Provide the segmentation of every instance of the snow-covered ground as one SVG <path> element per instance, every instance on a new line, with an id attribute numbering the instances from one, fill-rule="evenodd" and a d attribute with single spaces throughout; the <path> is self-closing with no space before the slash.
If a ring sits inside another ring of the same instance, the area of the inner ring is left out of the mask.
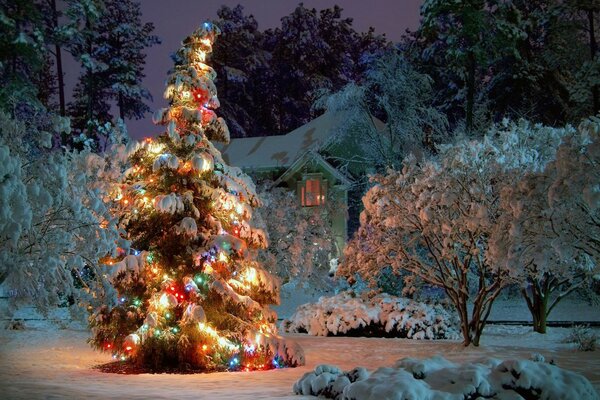
<path id="1" fill-rule="evenodd" d="M 99 372 L 92 366 L 110 361 L 110 356 L 95 352 L 85 343 L 88 334 L 85 330 L 31 329 L 20 331 L 0 330 L 0 397 L 8 399 L 47 399 L 70 398 L 102 399 L 113 398 L 142 399 L 261 399 L 270 398 L 307 399 L 311 397 L 293 396 L 292 385 L 305 373 L 312 370 L 319 364 L 333 364 L 346 371 L 360 365 L 372 370 L 382 366 L 392 366 L 397 360 L 407 357 L 424 358 L 439 354 L 454 362 L 474 361 L 484 357 L 531 359 L 532 353 L 541 353 L 547 361 L 552 360 L 559 366 L 582 374 L 590 380 L 596 389 L 600 391 L 600 352 L 578 352 L 573 350 L 573 345 L 560 342 L 570 329 L 553 328 L 544 336 L 533 333 L 526 327 L 493 326 L 485 331 L 482 348 L 463 348 L 457 341 L 416 341 L 408 339 L 354 338 L 344 337 L 319 337 L 304 335 L 291 335 L 305 350 L 307 362 L 305 367 L 261 372 L 220 373 L 187 375 L 152 374 L 134 375 L 118 375 Z"/>

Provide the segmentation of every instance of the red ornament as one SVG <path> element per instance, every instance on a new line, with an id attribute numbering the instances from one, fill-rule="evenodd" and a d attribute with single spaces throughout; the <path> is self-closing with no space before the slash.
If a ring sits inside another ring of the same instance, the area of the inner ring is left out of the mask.
<path id="1" fill-rule="evenodd" d="M 192 95 L 195 101 L 199 104 L 205 104 L 209 99 L 209 93 L 207 89 L 203 88 L 197 88 L 193 90 L 192 91 Z"/>

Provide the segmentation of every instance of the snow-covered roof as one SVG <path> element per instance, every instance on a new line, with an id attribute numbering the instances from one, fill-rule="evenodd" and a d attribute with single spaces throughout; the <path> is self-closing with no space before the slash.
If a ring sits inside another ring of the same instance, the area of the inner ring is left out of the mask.
<path id="1" fill-rule="evenodd" d="M 317 150 L 327 143 L 330 137 L 337 133 L 347 119 L 345 113 L 326 113 L 312 120 L 306 124 L 284 135 L 232 139 L 228 145 L 221 145 L 217 146 L 228 164 L 245 169 L 264 169 L 291 166 L 296 160 L 307 152 L 313 150 Z M 384 123 L 374 117 L 375 122 L 379 127 L 384 128 Z"/>

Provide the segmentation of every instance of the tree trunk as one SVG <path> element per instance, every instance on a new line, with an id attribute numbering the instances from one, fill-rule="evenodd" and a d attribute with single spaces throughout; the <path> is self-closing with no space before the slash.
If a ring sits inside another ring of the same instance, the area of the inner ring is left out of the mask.
<path id="1" fill-rule="evenodd" d="M 476 65 L 475 54 L 471 51 L 469 51 L 468 56 L 467 75 L 467 79 L 466 83 L 467 87 L 466 110 L 466 127 L 468 133 L 472 132 L 473 128 L 475 92 L 475 73 Z"/>
<path id="2" fill-rule="evenodd" d="M 529 294 L 526 288 L 522 289 L 521 292 L 525 299 L 533 320 L 533 327 L 534 331 L 542 334 L 546 334 L 548 309 L 548 302 L 550 295 L 548 277 L 544 276 L 541 283 L 532 279 L 529 279 L 531 287 L 531 294 Z"/>
<path id="3" fill-rule="evenodd" d="M 463 345 L 466 347 L 470 345 L 472 341 L 471 333 L 470 329 L 469 318 L 467 307 L 467 298 L 462 294 L 458 294 L 458 304 L 456 304 L 461 326 L 461 330 L 463 337 Z"/>
<path id="4" fill-rule="evenodd" d="M 59 44 L 55 42 L 55 52 L 57 72 L 58 89 L 59 95 L 59 99 L 60 115 L 65 117 L 66 111 L 65 97 L 64 88 L 64 81 L 62 61 L 61 48 Z M 58 28 L 58 15 L 56 5 L 56 0 L 51 0 L 51 3 L 53 15 L 53 22 L 54 28 Z M 63 142 L 64 145 L 64 139 Z"/>
<path id="5" fill-rule="evenodd" d="M 124 104 L 123 97 L 122 93 L 119 93 L 118 96 L 118 103 L 119 113 L 120 119 L 124 121 Z"/>
<path id="6" fill-rule="evenodd" d="M 542 334 L 546 334 L 547 314 L 547 307 L 548 297 L 541 293 L 539 293 L 534 299 L 534 308 L 535 312 L 532 313 L 533 319 L 533 327 L 534 331 Z"/>
<path id="7" fill-rule="evenodd" d="M 590 52 L 592 61 L 595 59 L 597 50 L 597 44 L 595 36 L 594 14 L 594 10 L 590 8 L 587 12 L 588 16 L 589 30 Z M 600 108 L 600 101 L 599 90 L 598 85 L 593 85 L 591 89 L 592 93 L 593 105 L 593 114 L 595 115 L 599 112 Z"/>

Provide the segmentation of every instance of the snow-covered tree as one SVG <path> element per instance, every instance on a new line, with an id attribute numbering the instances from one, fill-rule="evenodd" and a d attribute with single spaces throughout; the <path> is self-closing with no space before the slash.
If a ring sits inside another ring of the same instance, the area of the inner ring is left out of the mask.
<path id="1" fill-rule="evenodd" d="M 538 169 L 551 159 L 560 141 L 560 133 L 550 128 L 531 127 L 525 122 L 493 128 L 481 141 L 460 141 L 454 145 L 442 146 L 438 158 L 418 164 L 413 156 L 407 159 L 402 171 L 389 171 L 386 176 L 379 175 L 374 178 L 375 186 L 367 192 L 363 200 L 365 209 L 361 215 L 361 225 L 356 236 L 345 251 L 345 262 L 337 273 L 350 278 L 356 273 L 373 284 L 382 269 L 389 268 L 399 276 L 402 271 L 409 272 L 426 283 L 442 287 L 458 311 L 465 344 L 477 345 L 494 301 L 503 287 L 515 281 L 510 268 L 520 268 L 522 265 L 504 265 L 487 256 L 490 236 L 498 224 L 503 212 L 498 201 L 504 187 L 511 185 L 528 171 Z M 469 302 L 473 305 L 470 316 L 467 309 Z"/>
<path id="2" fill-rule="evenodd" d="M 29 0 L 0 1 L 0 107 L 11 101 L 7 98 L 18 98 L 29 100 L 36 98 L 37 89 L 33 83 L 37 80 L 37 76 L 42 69 L 46 55 L 42 25 L 43 16 L 36 4 Z"/>
<path id="3" fill-rule="evenodd" d="M 150 93 L 141 84 L 145 59 L 145 49 L 159 42 L 158 38 L 152 34 L 154 24 L 141 22 L 140 2 L 132 0 L 121 1 L 111 0 L 70 0 L 66 14 L 71 20 L 70 34 L 69 51 L 80 63 L 83 70 L 75 89 L 69 112 L 73 119 L 73 126 L 81 131 L 97 125 L 101 125 L 112 120 L 111 108 L 113 99 L 119 111 L 120 118 L 142 118 L 149 109 L 145 102 L 151 98 Z"/>
<path id="4" fill-rule="evenodd" d="M 98 59 L 107 65 L 107 76 L 110 98 L 116 102 L 120 119 L 131 118 L 141 119 L 150 109 L 145 101 L 153 99 L 148 90 L 142 86 L 146 54 L 144 53 L 145 49 L 160 42 L 157 36 L 152 34 L 154 27 L 152 23 L 142 23 L 141 2 L 133 0 L 104 0 L 105 9 L 99 22 L 98 30 L 102 38 L 101 49 L 98 53 Z"/>
<path id="5" fill-rule="evenodd" d="M 153 369 L 190 368 L 201 370 L 258 370 L 303 364 L 303 353 L 278 336 L 276 328 L 277 314 L 268 307 L 279 302 L 279 282 L 250 256 L 250 250 L 265 247 L 267 242 L 264 232 L 251 226 L 252 209 L 260 204 L 253 182 L 238 168 L 227 165 L 211 141 L 229 142 L 229 133 L 225 120 L 217 117 L 214 110 L 219 106 L 214 80 L 216 73 L 205 61 L 220 30 L 207 21 L 185 40 L 174 57 L 176 64 L 167 81 L 165 96 L 171 106 L 155 113 L 155 121 L 168 127 L 157 139 L 148 139 L 130 148 L 130 167 L 111 193 L 112 197 L 122 208 L 120 219 L 135 250 L 133 254 L 106 260 L 113 284 L 118 294 L 116 305 L 108 304 L 97 309 L 90 321 L 93 332 L 92 346 Z"/>
<path id="6" fill-rule="evenodd" d="M 264 204 L 259 211 L 269 237 L 270 246 L 260 251 L 259 256 L 269 271 L 279 277 L 283 282 L 296 281 L 316 290 L 330 286 L 328 275 L 331 260 L 340 257 L 341 249 L 336 248 L 336 240 L 332 227 L 332 217 L 340 206 L 333 198 L 329 198 L 322 207 L 302 207 L 298 201 L 296 193 L 284 188 L 271 188 L 268 183 L 263 183 L 259 195 Z"/>
<path id="7" fill-rule="evenodd" d="M 339 275 L 350 277 L 357 273 L 365 280 L 372 283 L 382 269 L 388 267 L 397 274 L 406 271 L 430 284 L 442 287 L 456 308 L 461 321 L 461 329 L 465 345 L 477 345 L 494 300 L 506 284 L 505 275 L 486 262 L 483 254 L 486 236 L 495 217 L 492 185 L 486 160 L 478 152 L 477 146 L 464 145 L 454 149 L 454 155 L 447 153 L 439 163 L 429 162 L 419 167 L 413 159 L 409 159 L 402 172 L 391 171 L 385 176 L 378 175 L 374 178 L 376 185 L 368 191 L 363 200 L 365 209 L 361 214 L 361 225 L 355 237 L 356 243 L 345 251 L 345 260 L 338 271 Z M 470 301 L 475 305 L 470 316 L 467 307 Z M 477 173 L 480 166 L 487 170 L 483 173 Z"/>
<path id="8" fill-rule="evenodd" d="M 555 221 L 557 214 L 548 204 L 549 192 L 555 178 L 555 169 L 557 150 L 559 157 L 565 152 L 565 144 L 561 145 L 562 140 L 569 142 L 578 141 L 576 130 L 569 126 L 562 128 L 554 128 L 520 122 L 505 139 L 505 144 L 513 148 L 522 149 L 522 155 L 531 159 L 522 172 L 516 171 L 512 175 L 513 180 L 504 182 L 500 195 L 500 215 L 490 235 L 488 251 L 486 257 L 500 268 L 506 270 L 520 285 L 521 292 L 532 315 L 534 331 L 545 333 L 547 317 L 560 300 L 583 284 L 590 275 L 590 261 L 587 256 L 565 253 L 563 247 L 572 245 L 572 237 L 561 237 L 556 233 L 557 225 Z"/>
<path id="9" fill-rule="evenodd" d="M 447 124 L 446 117 L 431 106 L 433 96 L 430 77 L 419 73 L 396 51 L 391 51 L 374 62 L 374 67 L 368 71 L 361 84 L 350 83 L 338 92 L 321 98 L 314 104 L 318 108 L 324 108 L 331 112 L 344 112 L 348 117 L 342 131 L 334 137 L 334 144 L 344 141 L 344 147 L 363 149 L 361 157 L 354 151 L 346 155 L 346 161 L 359 163 L 382 170 L 386 168 L 399 168 L 404 157 L 411 153 L 417 154 L 421 158 L 432 151 L 435 143 L 440 141 L 446 134 Z M 379 116 L 386 124 L 384 129 L 374 123 L 373 116 Z M 335 154 L 343 154 L 345 150 L 341 149 Z"/>
<path id="10" fill-rule="evenodd" d="M 97 182 L 96 170 L 88 169 L 90 158 L 89 148 L 83 151 L 64 152 L 51 148 L 53 137 L 70 129 L 68 120 L 48 113 L 44 110 L 30 107 L 25 118 L 15 120 L 0 112 L 0 166 L 2 178 L 0 185 L 0 281 L 14 300 L 14 305 L 25 304 L 36 306 L 40 311 L 45 312 L 70 298 L 75 304 L 74 310 L 85 311 L 88 304 L 93 303 L 96 292 L 105 290 L 107 283 L 98 267 L 98 260 L 115 249 L 118 237 L 116 222 L 112 217 L 104 201 L 103 192 L 92 187 L 92 182 Z"/>

